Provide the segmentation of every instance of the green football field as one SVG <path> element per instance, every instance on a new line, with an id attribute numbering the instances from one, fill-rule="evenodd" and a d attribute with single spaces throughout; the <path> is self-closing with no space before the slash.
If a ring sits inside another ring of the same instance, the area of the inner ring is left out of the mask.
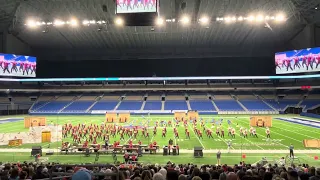
<path id="1" fill-rule="evenodd" d="M 152 116 L 131 116 L 130 122 L 120 124 L 123 126 L 142 126 L 147 125 L 149 130 L 150 138 L 144 138 L 139 130 L 139 135 L 137 139 L 132 139 L 134 144 L 140 140 L 145 144 L 156 141 L 161 147 L 168 144 L 168 140 L 171 138 L 175 144 L 179 144 L 181 150 L 192 150 L 196 146 L 202 147 L 208 152 L 205 159 L 197 159 L 193 158 L 191 153 L 184 153 L 176 157 L 172 156 L 148 155 L 141 158 L 148 162 L 156 162 L 163 163 L 169 160 L 181 162 L 195 162 L 199 161 L 204 163 L 215 158 L 214 154 L 218 149 L 223 150 L 227 150 L 227 142 L 231 141 L 232 146 L 230 150 L 240 150 L 235 153 L 226 154 L 226 163 L 237 163 L 241 158 L 240 152 L 252 151 L 257 150 L 257 153 L 252 153 L 246 156 L 246 160 L 252 163 L 258 161 L 263 156 L 274 159 L 287 155 L 279 153 L 271 154 L 272 150 L 288 150 L 288 146 L 292 143 L 296 150 L 310 150 L 310 148 L 304 148 L 302 141 L 305 139 L 320 139 L 320 129 L 279 120 L 273 119 L 273 126 L 270 128 L 271 132 L 271 139 L 266 138 L 265 128 L 256 127 L 258 138 L 252 137 L 244 138 L 238 135 L 240 127 L 249 129 L 249 115 L 227 115 L 201 116 L 207 128 L 211 128 L 213 132 L 213 139 L 203 134 L 203 139 L 199 139 L 194 133 L 191 122 L 188 126 L 191 138 L 187 139 L 185 135 L 185 129 L 182 124 L 177 128 L 179 133 L 180 138 L 175 140 L 172 126 L 167 128 L 167 137 L 162 139 L 161 135 L 162 127 L 158 127 L 157 135 L 153 136 L 153 128 L 156 122 L 172 120 L 172 116 L 161 115 L 163 116 L 150 115 Z M 100 124 L 105 122 L 105 116 L 101 115 L 93 115 L 91 116 L 46 116 L 47 123 L 60 124 L 70 123 L 74 125 L 79 124 Z M 5 161 L 15 161 L 14 158 L 20 157 L 20 159 L 31 160 L 28 153 L 22 153 L 16 152 L 16 148 L 30 149 L 32 146 L 39 145 L 45 148 L 50 148 L 55 149 L 62 146 L 60 141 L 55 143 L 25 144 L 17 147 L 0 146 L 0 148 L 12 148 L 9 153 L 4 152 L 0 153 L 0 160 Z M 83 155 L 55 155 L 50 157 L 51 161 L 71 162 L 93 162 L 95 158 L 92 156 L 85 161 Z M 23 121 L 17 121 L 15 122 L 9 122 L 0 124 L 0 133 L 6 133 L 29 131 L 25 129 Z M 223 119 L 222 126 L 225 131 L 225 139 L 215 135 L 215 128 L 211 122 L 213 118 L 215 120 Z M 301 154 L 299 158 L 311 164 L 320 163 L 319 161 L 314 160 L 314 156 L 320 155 L 311 151 L 310 153 Z M 233 123 L 229 126 L 236 128 L 236 138 L 233 139 L 228 136 L 228 126 L 227 119 Z M 120 144 L 125 144 L 133 137 L 125 136 L 125 140 L 121 140 Z M 114 139 L 111 135 L 110 143 L 120 140 L 120 136 L 118 134 Z M 112 160 L 110 155 L 100 157 L 101 160 Z M 280 117 L 296 117 L 289 115 L 277 115 L 273 118 Z M 71 136 L 63 140 L 65 142 L 72 142 Z M 98 143 L 103 143 L 103 139 L 98 139 Z M 264 150 L 269 152 L 265 154 L 261 153 Z M 198 129 L 202 130 L 199 122 Z"/>

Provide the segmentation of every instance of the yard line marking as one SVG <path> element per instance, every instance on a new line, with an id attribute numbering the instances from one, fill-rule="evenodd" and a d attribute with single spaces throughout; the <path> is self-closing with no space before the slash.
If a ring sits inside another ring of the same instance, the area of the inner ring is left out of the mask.
<path id="1" fill-rule="evenodd" d="M 288 130 L 283 128 L 284 129 L 280 129 L 282 130 L 290 132 L 304 136 L 315 139 L 317 139 L 317 138 L 307 135 L 296 132 Z M 274 128 L 279 129 L 281 128 L 276 127 L 272 127 Z"/>
<path id="2" fill-rule="evenodd" d="M 298 129 L 305 131 L 311 132 L 316 134 L 320 134 L 320 133 L 318 133 L 314 131 L 307 130 L 303 128 L 299 128 L 295 126 L 291 126 L 284 124 L 286 123 L 281 123 L 281 120 L 280 122 L 274 121 L 272 122 L 275 123 L 275 122 L 281 124 L 282 126 L 286 126 L 291 128 Z M 317 138 L 306 135 L 304 136 L 306 136 L 317 139 Z M 295 133 L 297 132 L 294 131 L 289 131 Z M 297 134 L 303 135 L 305 134 L 301 134 L 299 133 Z M 288 131 L 290 130 L 285 130 Z"/>
<path id="3" fill-rule="evenodd" d="M 192 127 L 190 127 L 190 124 L 188 122 L 188 127 L 191 128 L 192 132 L 193 132 L 196 137 L 202 146 L 204 150 L 205 148 L 205 147 L 202 142 L 201 142 L 199 138 L 195 133 Z"/>

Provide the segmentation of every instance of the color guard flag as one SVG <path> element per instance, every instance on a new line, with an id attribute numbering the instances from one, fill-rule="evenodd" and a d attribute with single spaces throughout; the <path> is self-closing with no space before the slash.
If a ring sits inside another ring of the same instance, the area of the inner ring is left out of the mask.
<path id="1" fill-rule="evenodd" d="M 242 154 L 242 158 L 245 159 L 246 158 L 246 154 Z"/>

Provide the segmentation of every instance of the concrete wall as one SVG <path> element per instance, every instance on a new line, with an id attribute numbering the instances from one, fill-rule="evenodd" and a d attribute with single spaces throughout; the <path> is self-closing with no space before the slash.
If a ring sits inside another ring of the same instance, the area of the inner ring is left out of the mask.
<path id="1" fill-rule="evenodd" d="M 316 46 L 316 38 L 315 40 L 316 34 L 316 26 L 311 24 L 312 25 L 306 25 L 306 26 L 296 37 L 292 39 L 291 44 L 292 45 L 294 49 L 298 50 L 299 49 L 304 49 L 314 47 Z"/>

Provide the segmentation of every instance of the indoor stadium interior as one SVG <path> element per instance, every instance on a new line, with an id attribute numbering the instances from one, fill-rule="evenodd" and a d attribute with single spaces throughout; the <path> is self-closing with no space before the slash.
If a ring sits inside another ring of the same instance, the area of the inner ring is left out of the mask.
<path id="1" fill-rule="evenodd" d="M 320 0 L 21 0 L 0 0 L 0 180 L 12 179 L 103 180 L 261 180 L 320 180 Z"/>

